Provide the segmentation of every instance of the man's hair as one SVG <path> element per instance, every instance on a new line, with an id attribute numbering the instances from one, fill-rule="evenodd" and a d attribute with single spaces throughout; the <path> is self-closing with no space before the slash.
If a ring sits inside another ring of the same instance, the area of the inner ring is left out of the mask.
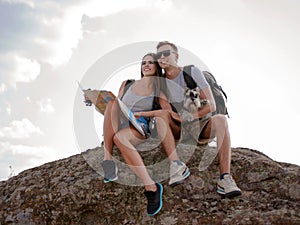
<path id="1" fill-rule="evenodd" d="M 157 49 L 165 45 L 168 45 L 172 47 L 174 51 L 178 52 L 178 49 L 176 45 L 170 42 L 166 41 L 162 41 L 158 43 L 156 47 L 156 49 Z"/>

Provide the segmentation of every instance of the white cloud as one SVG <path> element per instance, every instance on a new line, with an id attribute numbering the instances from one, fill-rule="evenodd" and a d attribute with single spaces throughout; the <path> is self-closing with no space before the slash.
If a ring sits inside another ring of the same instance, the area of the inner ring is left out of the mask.
<path id="1" fill-rule="evenodd" d="M 6 142 L 0 142 L 0 180 L 6 180 L 12 172 L 16 175 L 22 171 L 29 168 L 35 167 L 47 162 L 55 160 L 57 156 L 58 151 L 50 147 L 46 146 L 31 146 L 18 144 L 16 145 Z"/>
<path id="2" fill-rule="evenodd" d="M 103 0 L 103 1 L 96 0 L 92 0 L 85 3 L 82 7 L 82 12 L 90 17 L 107 16 L 125 10 L 137 8 L 143 6 L 147 3 L 146 0 L 126 0 L 128 1 L 120 0 L 115 0 L 107 1 Z"/>
<path id="3" fill-rule="evenodd" d="M 40 73 L 40 64 L 35 60 L 29 59 L 25 57 L 15 55 L 15 72 L 14 70 L 12 74 L 14 82 L 30 82 L 36 79 Z"/>
<path id="4" fill-rule="evenodd" d="M 66 2 L 44 1 L 22 0 L 4 0 L 4 3 L 11 4 L 22 4 L 30 7 L 7 7 L 10 11 L 6 16 L 5 21 L 13 21 L 10 23 L 3 23 L 3 37 L 14 37 L 4 39 L 0 48 L 3 53 L 0 57 L 4 66 L 0 66 L 0 72 L 5 78 L 4 83 L 9 86 L 16 87 L 16 82 L 30 82 L 35 80 L 38 76 L 41 70 L 41 64 L 46 63 L 54 67 L 60 66 L 68 62 L 83 36 L 82 23 L 82 19 L 84 15 L 91 17 L 104 17 L 108 15 L 115 14 L 121 11 L 138 8 L 147 4 L 145 0 L 131 0 L 125 1 L 121 0 L 103 1 L 95 0 Z M 3 92 L 3 87 L 0 87 L 0 93 Z M 0 20 L 4 21 L 4 17 L 0 16 Z M 34 8 L 34 12 L 32 12 L 30 8 Z M 16 21 L 22 20 L 21 24 Z"/>
<path id="5" fill-rule="evenodd" d="M 50 147 L 40 146 L 35 146 L 17 145 L 10 145 L 11 151 L 12 149 L 12 154 L 16 156 L 17 155 L 23 155 L 34 156 L 34 158 L 44 158 L 46 152 L 52 152 L 48 150 L 52 149 Z M 50 154 L 53 156 L 56 154 Z"/>
<path id="6" fill-rule="evenodd" d="M 45 100 L 38 101 L 38 104 L 40 108 L 41 113 L 42 112 L 51 113 L 55 111 L 55 110 L 52 104 L 52 100 L 49 98 L 47 99 L 43 99 Z"/>
<path id="7" fill-rule="evenodd" d="M 35 6 L 35 5 L 34 1 L 28 0 L 2 0 L 3 2 L 7 2 L 13 4 L 24 4 L 30 7 L 30 8 L 34 8 Z"/>
<path id="8" fill-rule="evenodd" d="M 6 91 L 11 87 L 16 87 L 17 82 L 27 82 L 25 83 L 31 82 L 37 79 L 38 76 L 40 75 L 41 67 L 37 60 L 26 57 L 14 52 L 10 53 L 8 53 L 0 55 L 0 60 L 3 64 L 3 65 L 0 69 L 0 73 L 3 78 L 3 82 L 0 85 L 0 94 Z"/>
<path id="9" fill-rule="evenodd" d="M 6 84 L 2 83 L 0 85 L 0 94 L 4 93 L 6 90 L 7 89 Z"/>
<path id="10" fill-rule="evenodd" d="M 13 53 L 9 53 L 1 54 L 1 48 L 0 51 L 0 58 L 1 62 L 0 67 L 0 73 L 2 77 L 2 82 L 0 85 L 0 94 L 3 93 L 9 89 L 9 87 L 13 87 L 16 88 L 17 83 L 20 82 L 24 82 L 26 83 L 31 82 L 37 79 L 37 78 L 40 74 L 41 69 L 41 65 L 38 63 L 36 59 L 32 59 L 23 56 L 14 52 Z"/>
<path id="11" fill-rule="evenodd" d="M 58 16 L 46 17 L 43 15 L 36 16 L 39 17 L 41 22 L 40 25 L 46 31 L 42 35 L 33 37 L 32 47 L 37 48 L 41 48 L 45 53 L 44 55 L 40 55 L 41 60 L 55 67 L 56 67 L 65 63 L 71 58 L 72 54 L 72 49 L 76 47 L 82 35 L 81 28 L 81 18 L 82 14 L 78 9 L 74 7 L 63 11 L 61 16 L 59 18 Z"/>
<path id="12" fill-rule="evenodd" d="M 19 32 L 19 35 L 25 35 L 20 39 L 7 40 L 11 46 L 15 46 L 14 52 L 23 52 L 31 58 L 38 58 L 40 62 L 46 62 L 56 67 L 68 62 L 72 55 L 72 50 L 76 48 L 82 36 L 81 21 L 84 14 L 90 17 L 105 16 L 129 9 L 137 8 L 146 4 L 146 0 L 129 0 L 125 1 L 121 0 L 104 1 L 104 0 L 76 1 L 69 3 L 60 3 L 49 1 L 36 2 L 29 0 L 5 0 L 5 2 L 19 4 L 25 4 L 35 9 L 34 14 L 28 11 L 30 9 L 22 8 L 22 11 L 17 11 L 17 8 L 15 14 L 12 12 L 7 19 L 14 21 L 25 15 L 27 19 L 23 21 L 22 25 L 27 27 L 34 26 L 36 31 L 41 31 L 39 32 L 21 32 L 18 30 L 8 30 L 8 32 Z M 11 43 L 15 41 L 20 41 L 17 44 Z M 17 24 L 13 24 L 12 27 L 17 26 Z M 15 35 L 12 33 L 8 35 Z"/>
<path id="13" fill-rule="evenodd" d="M 159 9 L 163 12 L 165 12 L 171 9 L 173 5 L 173 1 L 171 0 L 158 0 L 160 1 L 155 1 L 151 3 L 154 4 L 155 7 Z"/>
<path id="14" fill-rule="evenodd" d="M 10 138 L 21 139 L 28 138 L 32 135 L 43 135 L 43 133 L 40 129 L 40 128 L 35 126 L 29 119 L 25 118 L 21 119 L 23 120 L 15 120 L 10 123 L 7 127 L 0 128 L 0 137 L 3 138 Z"/>
<path id="15" fill-rule="evenodd" d="M 7 114 L 10 115 L 11 115 L 11 105 L 9 104 L 7 104 L 6 109 Z"/>
<path id="16" fill-rule="evenodd" d="M 47 18 L 43 17 L 42 22 L 43 26 L 58 33 L 56 40 L 54 42 L 51 36 L 47 35 L 41 37 L 37 37 L 34 39 L 36 44 L 44 48 L 49 48 L 49 53 L 48 58 L 45 58 L 45 61 L 53 66 L 58 66 L 67 62 L 71 58 L 72 54 L 72 50 L 77 47 L 79 41 L 82 37 L 82 21 L 83 15 L 87 15 L 90 17 L 106 16 L 123 10 L 135 8 L 145 4 L 145 1 L 137 0 L 122 1 L 124 0 L 104 1 L 94 0 L 92 1 L 88 1 L 85 3 L 67 8 L 63 12 L 62 17 L 51 17 Z"/>

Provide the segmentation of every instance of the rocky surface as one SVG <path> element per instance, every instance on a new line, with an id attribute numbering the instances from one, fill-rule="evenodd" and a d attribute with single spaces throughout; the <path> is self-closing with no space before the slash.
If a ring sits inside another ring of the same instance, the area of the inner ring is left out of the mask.
<path id="1" fill-rule="evenodd" d="M 205 146 L 195 148 L 187 145 L 178 145 L 179 154 L 187 163 L 191 171 L 190 177 L 182 184 L 173 188 L 168 186 L 168 161 L 159 146 L 150 151 L 142 151 L 141 153 L 152 176 L 164 184 L 163 207 L 159 214 L 153 217 L 146 216 L 146 200 L 143 194 L 144 190 L 139 180 L 123 162 L 122 158 L 116 149 L 114 154 L 119 167 L 119 181 L 104 184 L 100 163 L 103 157 L 103 149 L 99 147 L 68 158 L 48 163 L 41 166 L 27 170 L 8 180 L 0 182 L 0 224 L 76 224 L 196 224 L 300 224 L 300 166 L 276 162 L 259 152 L 254 150 L 243 148 L 232 148 L 232 172 L 237 183 L 243 192 L 242 196 L 231 199 L 223 198 L 216 193 L 216 183 L 219 175 L 218 168 L 218 160 L 214 158 L 216 148 Z M 140 149 L 151 149 L 151 143 L 140 147 Z M 156 166 L 151 166 L 153 162 L 157 162 Z"/>

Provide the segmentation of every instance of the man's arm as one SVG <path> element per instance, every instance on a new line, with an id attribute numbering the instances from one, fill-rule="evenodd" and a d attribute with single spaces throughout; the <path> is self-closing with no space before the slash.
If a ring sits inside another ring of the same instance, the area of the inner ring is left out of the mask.
<path id="1" fill-rule="evenodd" d="M 214 112 L 216 109 L 216 107 L 214 99 L 212 92 L 209 85 L 207 87 L 201 90 L 200 91 L 200 99 L 204 99 L 208 100 L 208 103 L 203 106 L 199 109 L 197 113 L 193 114 L 193 116 L 196 120 L 196 118 L 201 118 L 205 116 L 209 113 Z"/>
<path id="2" fill-rule="evenodd" d="M 205 99 L 208 100 L 208 103 L 202 106 L 198 111 L 198 112 L 193 114 L 193 118 L 200 118 L 204 117 L 208 114 L 215 111 L 216 109 L 216 107 L 213 95 L 211 89 L 202 72 L 199 68 L 193 66 L 191 71 L 192 73 L 191 75 L 194 80 L 197 84 L 200 89 L 200 99 L 203 100 Z"/>

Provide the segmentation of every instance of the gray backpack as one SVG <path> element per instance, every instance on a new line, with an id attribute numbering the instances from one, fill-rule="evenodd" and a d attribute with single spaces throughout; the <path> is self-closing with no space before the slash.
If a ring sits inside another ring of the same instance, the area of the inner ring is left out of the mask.
<path id="1" fill-rule="evenodd" d="M 210 86 L 216 105 L 216 111 L 212 115 L 219 114 L 227 115 L 229 119 L 229 116 L 228 111 L 226 105 L 227 100 L 227 96 L 220 85 L 219 86 L 215 78 L 210 72 L 206 71 L 202 71 L 203 74 L 205 78 Z M 191 69 L 194 65 L 183 66 L 183 72 L 184 78 L 188 88 L 193 89 L 197 86 L 196 82 L 194 80 L 191 75 Z"/>

